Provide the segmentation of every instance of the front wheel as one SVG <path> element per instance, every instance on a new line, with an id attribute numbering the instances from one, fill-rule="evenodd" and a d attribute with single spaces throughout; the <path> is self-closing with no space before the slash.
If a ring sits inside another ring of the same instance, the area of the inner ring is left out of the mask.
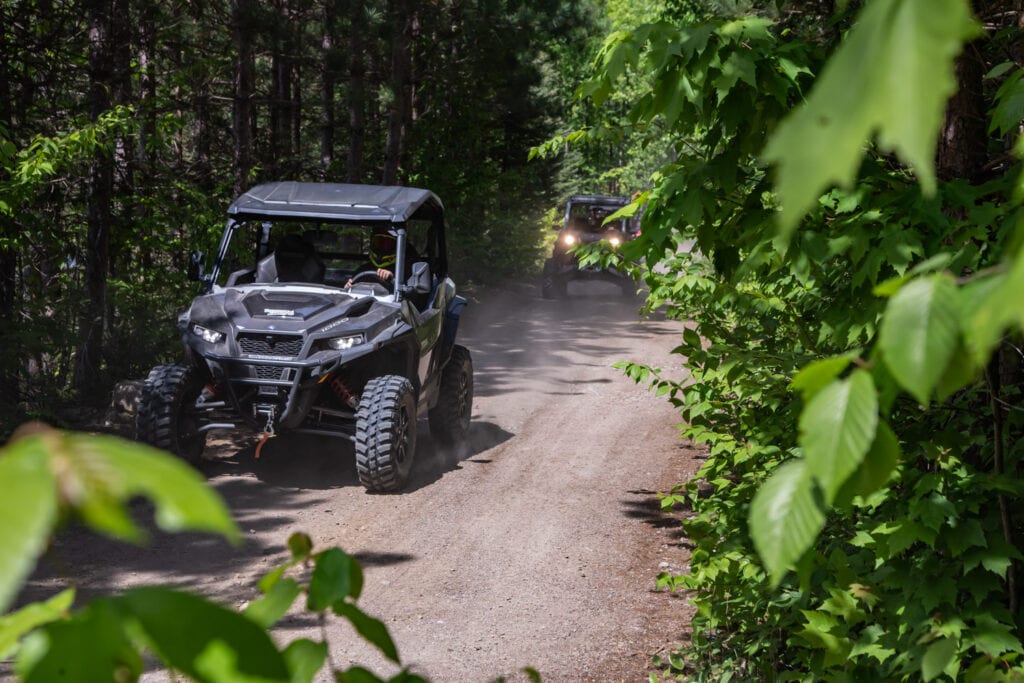
<path id="1" fill-rule="evenodd" d="M 469 431 L 472 411 L 473 391 L 473 366 L 469 350 L 459 345 L 454 345 L 448 362 L 442 371 L 437 404 L 428 413 L 431 436 L 441 445 L 447 447 L 457 446 L 465 441 Z"/>
<path id="2" fill-rule="evenodd" d="M 552 258 L 545 261 L 542 273 L 541 286 L 541 296 L 545 299 L 554 299 L 565 298 L 567 293 L 567 287 L 565 282 L 558 274 L 558 264 L 556 258 Z"/>
<path id="3" fill-rule="evenodd" d="M 198 431 L 200 423 L 195 404 L 204 386 L 203 379 L 193 367 L 180 364 L 167 364 L 153 368 L 145 381 L 139 404 L 136 423 L 136 440 L 167 451 L 193 464 L 197 464 L 206 445 L 206 434 Z"/>
<path id="4" fill-rule="evenodd" d="M 369 380 L 363 390 L 356 415 L 355 454 L 357 473 L 360 481 L 369 492 L 383 492 L 399 490 L 407 481 L 411 470 L 416 445 L 416 403 L 412 385 L 406 378 L 396 375 L 387 375 Z"/>

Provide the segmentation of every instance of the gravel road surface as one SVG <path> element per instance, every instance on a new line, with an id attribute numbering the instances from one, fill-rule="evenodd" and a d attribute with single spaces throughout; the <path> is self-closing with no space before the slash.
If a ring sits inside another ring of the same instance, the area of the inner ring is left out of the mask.
<path id="1" fill-rule="evenodd" d="M 546 681 L 645 681 L 651 655 L 684 637 L 690 611 L 683 598 L 654 590 L 658 572 L 683 570 L 688 556 L 675 519 L 661 511 L 657 494 L 686 479 L 698 466 L 697 454 L 677 438 L 678 416 L 669 405 L 623 377 L 611 364 L 625 358 L 667 368 L 679 363 L 668 354 L 681 337 L 678 322 L 637 318 L 638 301 L 621 298 L 616 287 L 600 283 L 572 283 L 568 300 L 544 301 L 530 288 L 487 289 L 472 295 L 460 329 L 460 342 L 471 350 L 475 369 L 475 397 L 470 451 L 456 464 L 444 464 L 421 421 L 413 480 L 402 494 L 369 496 L 357 482 L 350 445 L 311 436 L 270 440 L 256 462 L 252 435 L 212 443 L 204 472 L 232 509 L 248 539 L 240 549 L 203 534 L 157 535 L 146 548 L 121 547 L 76 528 L 61 535 L 24 596 L 35 599 L 50 592 L 58 575 L 75 576 L 85 597 L 148 581 L 186 586 L 238 607 L 256 596 L 257 578 L 287 557 L 285 539 L 296 530 L 310 534 L 319 548 L 338 545 L 361 560 L 367 577 L 360 607 L 387 623 L 405 665 L 437 682 L 484 682 L 503 675 L 510 681 L 527 680 L 522 667 L 535 667 Z M 333 661 L 342 668 L 357 662 L 382 675 L 398 671 L 339 619 L 327 625 Z M 319 626 L 299 613 L 286 618 L 276 632 L 283 642 L 301 636 L 320 638 Z"/>

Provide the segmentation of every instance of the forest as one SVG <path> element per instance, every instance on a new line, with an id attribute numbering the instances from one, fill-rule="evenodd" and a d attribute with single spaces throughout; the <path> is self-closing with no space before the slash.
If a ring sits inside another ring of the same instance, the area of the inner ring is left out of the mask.
<path id="1" fill-rule="evenodd" d="M 192 294 L 184 272 L 190 249 L 211 249 L 230 198 L 258 181 L 279 178 L 409 184 L 437 191 L 450 210 L 454 266 L 465 281 L 535 276 L 555 210 L 569 191 L 640 193 L 630 211 L 643 210 L 643 236 L 615 254 L 594 249 L 583 258 L 632 268 L 647 286 L 646 309 L 686 323 L 674 353 L 688 378 L 681 382 L 624 350 L 621 372 L 677 407 L 683 437 L 707 452 L 697 476 L 664 493 L 660 504 L 678 517 L 693 552 L 685 572 L 663 572 L 657 586 L 686 595 L 696 609 L 687 640 L 650 662 L 650 680 L 728 681 L 1019 680 L 1024 674 L 1022 425 L 1024 237 L 1024 5 L 1018 0 L 687 0 L 576 3 L 500 0 L 179 3 L 6 1 L 2 4 L 0 60 L 0 408 L 4 434 L 29 417 L 62 423 L 63 406 L 104 404 L 114 383 L 174 355 L 173 315 Z M 367 627 L 361 635 L 388 644 L 347 602 L 335 612 Z M 46 529 L 32 527 L 19 553 L 38 553 Z M 349 559 L 323 551 L 316 560 L 338 564 L 356 581 Z M 71 447 L 51 439 L 21 460 Z M 295 564 L 313 557 L 306 541 L 295 539 Z M 230 535 L 230 527 L 211 511 L 212 529 Z"/>
<path id="2" fill-rule="evenodd" d="M 103 403 L 117 380 L 141 377 L 156 358 L 176 352 L 172 320 L 194 291 L 184 277 L 188 252 L 215 247 L 230 200 L 258 182 L 278 179 L 415 185 L 432 189 L 449 207 L 454 263 L 463 281 L 507 277 L 532 268 L 540 252 L 540 222 L 564 195 L 568 176 L 557 163 L 527 162 L 529 149 L 550 137 L 569 110 L 573 83 L 600 40 L 600 8 L 584 3 L 502 2 L 415 3 L 411 2 L 129 2 L 3 2 L 0 73 L 0 164 L 3 168 L 0 245 L 1 412 L 7 434 L 19 419 L 61 405 Z M 611 154 L 611 147 L 586 153 L 592 165 Z"/>

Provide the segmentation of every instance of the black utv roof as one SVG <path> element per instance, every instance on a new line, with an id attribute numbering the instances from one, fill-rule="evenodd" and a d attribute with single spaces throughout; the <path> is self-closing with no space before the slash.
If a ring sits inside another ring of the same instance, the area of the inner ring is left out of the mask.
<path id="1" fill-rule="evenodd" d="M 228 215 L 236 219 L 283 218 L 333 220 L 405 222 L 422 209 L 428 214 L 440 213 L 443 209 L 442 201 L 430 191 L 413 187 L 283 181 L 263 184 L 254 187 L 237 198 L 228 209 Z"/>
<path id="2" fill-rule="evenodd" d="M 626 196 L 617 196 L 584 194 L 577 194 L 569 197 L 568 202 L 574 204 L 607 205 L 619 207 L 624 206 L 630 203 L 630 198 Z"/>

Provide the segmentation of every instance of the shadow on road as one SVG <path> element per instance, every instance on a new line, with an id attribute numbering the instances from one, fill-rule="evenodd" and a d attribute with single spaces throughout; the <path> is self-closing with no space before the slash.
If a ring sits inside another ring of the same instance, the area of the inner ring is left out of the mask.
<path id="1" fill-rule="evenodd" d="M 338 488 L 359 487 L 352 445 L 344 440 L 298 435 L 270 440 L 255 460 L 255 434 L 239 434 L 211 443 L 212 460 L 203 463 L 200 470 L 225 500 L 244 535 L 239 548 L 218 537 L 204 534 L 165 534 L 154 527 L 151 505 L 138 500 L 129 505 L 140 526 L 150 533 L 150 542 L 142 547 L 126 546 L 73 524 L 59 533 L 20 597 L 19 604 L 48 597 L 68 584 L 81 586 L 80 598 L 110 593 L 123 587 L 155 581 L 184 586 L 215 594 L 224 603 L 252 598 L 252 574 L 268 571 L 287 558 L 286 537 L 315 508 L 322 513 L 344 514 L 334 493 Z M 559 370 L 574 365 L 608 367 L 608 376 L 574 384 L 604 384 L 615 380 L 611 361 L 629 358 L 631 345 L 655 335 L 676 334 L 679 325 L 661 320 L 639 320 L 639 301 L 580 285 L 571 287 L 569 298 L 545 302 L 532 290 L 489 293 L 487 303 L 467 308 L 459 341 L 472 350 L 475 369 L 475 393 L 481 397 L 504 396 L 527 390 L 525 384 L 541 382 L 548 389 L 571 389 Z M 467 448 L 457 454 L 440 452 L 423 420 L 419 425 L 416 462 L 406 493 L 412 493 L 466 467 L 490 467 L 490 459 L 481 455 L 516 435 L 479 415 L 473 420 Z M 638 494 L 639 498 L 622 501 L 628 513 L 651 523 L 669 523 L 653 495 Z M 375 553 L 358 558 L 366 565 L 392 565 L 416 559 L 403 554 Z"/>
<path id="2" fill-rule="evenodd" d="M 233 442 L 226 455 L 203 463 L 203 470 L 215 488 L 225 496 L 217 477 L 253 477 L 273 489 L 326 490 L 361 485 L 356 472 L 354 446 L 345 439 L 297 434 L 271 439 L 263 446 L 259 460 L 255 456 L 255 434 L 250 443 L 239 448 L 239 442 Z M 447 451 L 432 440 L 426 420 L 419 420 L 418 425 L 416 452 L 410 482 L 397 495 L 414 491 L 440 479 L 445 473 L 459 468 L 459 463 L 506 441 L 514 435 L 495 424 L 477 420 L 472 421 L 466 445 L 456 453 Z"/>

